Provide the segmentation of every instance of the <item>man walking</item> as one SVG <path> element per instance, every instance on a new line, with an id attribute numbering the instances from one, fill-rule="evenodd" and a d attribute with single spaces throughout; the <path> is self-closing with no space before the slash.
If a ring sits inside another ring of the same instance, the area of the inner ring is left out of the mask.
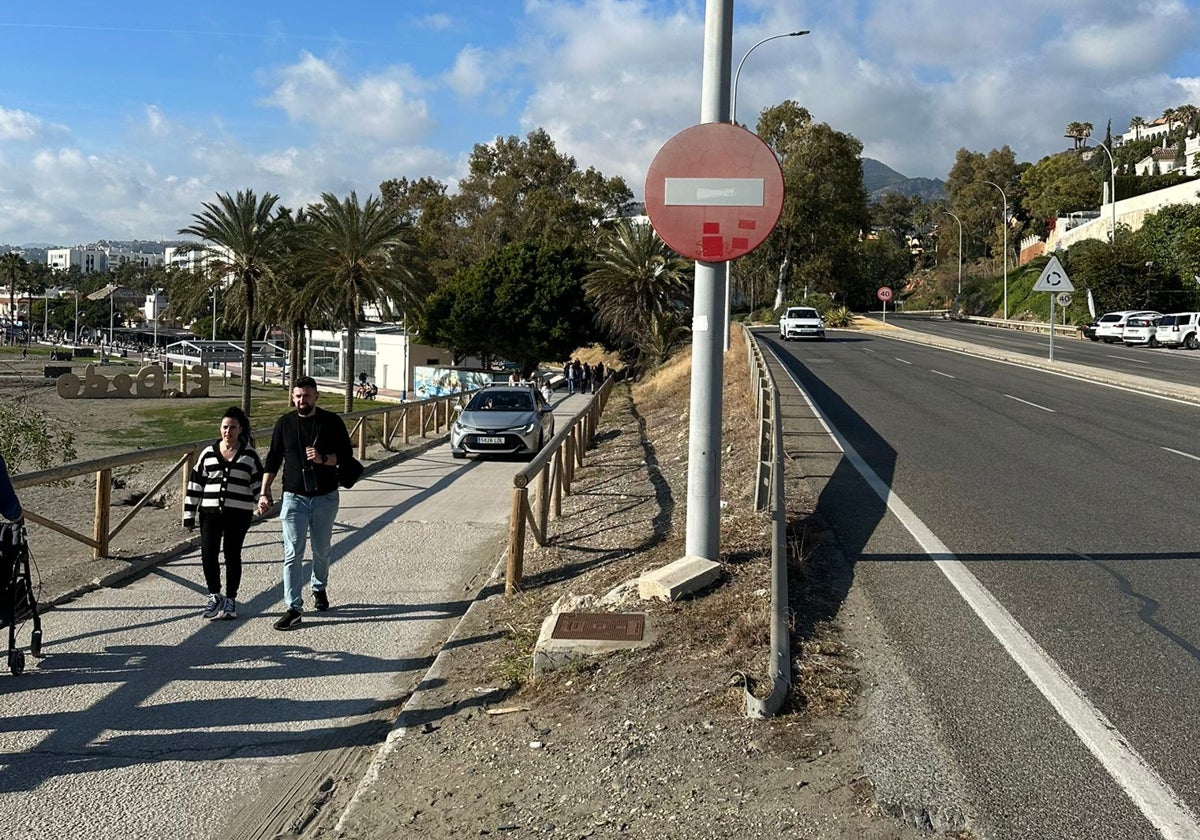
<path id="1" fill-rule="evenodd" d="M 282 503 L 280 515 L 283 538 L 283 593 L 286 612 L 273 626 L 279 630 L 290 630 L 302 620 L 303 558 L 308 536 L 312 538 L 312 565 L 310 582 L 315 608 L 321 612 L 329 608 L 327 589 L 333 524 L 339 507 L 338 462 L 352 456 L 352 447 L 345 424 L 339 415 L 317 407 L 318 395 L 316 380 L 306 376 L 296 379 L 291 392 L 291 400 L 295 410 L 279 417 L 273 431 L 270 447 L 265 460 L 258 511 L 264 514 L 273 503 L 271 485 L 280 467 L 284 466 Z"/>

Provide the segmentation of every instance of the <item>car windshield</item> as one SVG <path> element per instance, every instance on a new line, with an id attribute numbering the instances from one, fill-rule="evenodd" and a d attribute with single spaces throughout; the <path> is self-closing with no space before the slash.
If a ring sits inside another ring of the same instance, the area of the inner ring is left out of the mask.
<path id="1" fill-rule="evenodd" d="M 532 392 L 514 390 L 512 391 L 484 392 L 475 395 L 467 406 L 467 411 L 527 411 L 532 410 L 533 406 Z"/>
<path id="2" fill-rule="evenodd" d="M 789 311 L 789 317 L 796 318 L 815 318 L 819 317 L 817 311 L 814 309 L 794 309 Z"/>
<path id="3" fill-rule="evenodd" d="M 1142 327 L 1152 325 L 1154 322 L 1152 318 L 1137 317 L 1129 318 L 1128 325 L 1131 327 Z"/>

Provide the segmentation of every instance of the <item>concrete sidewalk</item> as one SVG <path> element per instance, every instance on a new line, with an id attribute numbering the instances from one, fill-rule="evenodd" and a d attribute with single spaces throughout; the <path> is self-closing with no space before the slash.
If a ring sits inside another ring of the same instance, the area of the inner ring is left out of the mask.
<path id="1" fill-rule="evenodd" d="M 444 443 L 367 476 L 350 491 L 342 490 L 329 588 L 332 609 L 322 614 L 307 609 L 299 628 L 282 633 L 271 626 L 282 611 L 279 521 L 266 520 L 252 528 L 244 554 L 244 573 L 237 620 L 210 622 L 199 617 L 206 593 L 197 551 L 192 550 L 121 584 L 87 593 L 44 615 L 45 655 L 18 678 L 0 674 L 4 702 L 0 720 L 0 832 L 10 838 L 72 838 L 83 835 L 191 838 L 270 837 L 297 829 L 331 784 L 354 788 L 386 736 L 402 704 L 497 565 L 507 531 L 512 477 L 524 460 L 454 461 Z M 559 398 L 557 415 L 564 420 L 586 405 L 585 396 Z"/>

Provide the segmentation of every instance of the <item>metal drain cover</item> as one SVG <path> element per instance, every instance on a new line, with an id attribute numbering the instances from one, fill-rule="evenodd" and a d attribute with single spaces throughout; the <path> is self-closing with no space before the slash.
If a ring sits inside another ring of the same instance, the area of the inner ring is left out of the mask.
<path id="1" fill-rule="evenodd" d="M 550 638 L 613 641 L 641 641 L 644 635 L 646 614 L 640 613 L 574 613 L 567 612 L 559 614 Z"/>

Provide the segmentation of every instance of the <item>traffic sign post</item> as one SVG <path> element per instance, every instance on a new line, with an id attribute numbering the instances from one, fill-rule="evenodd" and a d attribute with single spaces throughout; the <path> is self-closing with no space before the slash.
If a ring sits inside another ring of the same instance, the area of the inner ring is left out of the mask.
<path id="1" fill-rule="evenodd" d="M 772 232 L 784 205 L 784 175 L 773 150 L 756 135 L 728 121 L 728 61 L 732 47 L 732 1 L 713 0 L 707 6 L 714 24 L 706 25 L 704 79 L 706 102 L 701 110 L 701 125 L 686 128 L 663 145 L 646 174 L 646 213 L 661 239 L 676 252 L 696 260 L 695 304 L 692 308 L 692 356 L 688 459 L 688 524 L 685 550 L 689 555 L 715 561 L 720 555 L 721 347 L 728 332 L 728 300 L 721 301 L 728 286 L 728 262 L 751 252 Z"/>
<path id="2" fill-rule="evenodd" d="M 877 289 L 877 297 L 882 303 L 882 322 L 886 325 L 886 310 L 887 302 L 893 298 L 893 290 L 889 287 L 885 286 Z"/>
<path id="3" fill-rule="evenodd" d="M 1049 361 L 1054 361 L 1054 306 L 1057 299 L 1064 307 L 1070 304 L 1070 298 L 1069 293 L 1075 289 L 1056 255 L 1050 258 L 1031 291 L 1051 292 L 1050 303 Z"/>

